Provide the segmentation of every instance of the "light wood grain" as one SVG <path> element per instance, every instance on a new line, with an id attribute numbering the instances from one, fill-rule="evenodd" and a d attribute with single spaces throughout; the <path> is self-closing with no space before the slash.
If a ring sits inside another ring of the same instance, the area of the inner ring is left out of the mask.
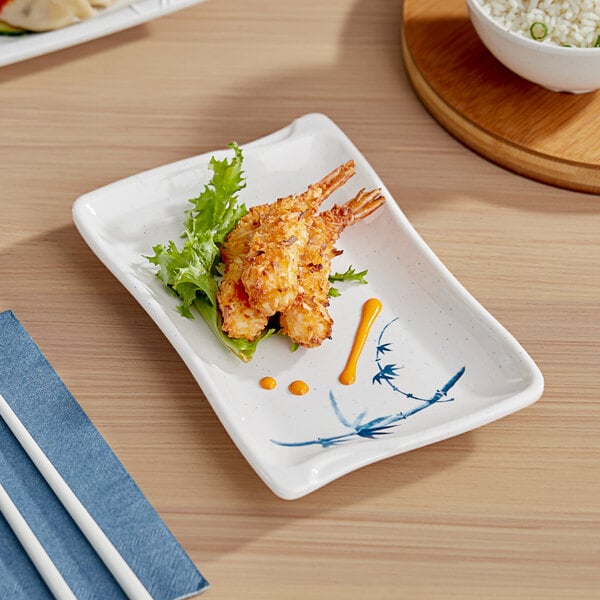
<path id="1" fill-rule="evenodd" d="M 0 69 L 2 185 L 0 189 L 0 310 L 12 308 L 212 585 L 205 597 L 221 600 L 336 599 L 595 599 L 600 585 L 600 381 L 600 205 L 597 197 L 542 184 L 499 167 L 466 148 L 437 123 L 418 100 L 406 76 L 402 60 L 402 3 L 385 0 L 341 0 L 288 3 L 272 0 L 210 0 L 204 4 L 94 42 Z M 274 497 L 240 456 L 185 366 L 150 319 L 88 249 L 71 222 L 71 205 L 79 195 L 127 175 L 227 145 L 233 138 L 242 143 L 281 128 L 301 113 L 324 111 L 343 128 L 375 168 L 425 241 L 465 286 L 524 345 L 545 374 L 546 388 L 541 400 L 525 410 L 467 434 L 359 470 L 302 499 L 290 503 Z"/>
<path id="2" fill-rule="evenodd" d="M 407 71 L 417 93 L 434 117 L 449 131 L 468 146 L 484 156 L 513 171 L 547 183 L 576 190 L 600 194 L 600 122 L 597 116 L 600 109 L 600 92 L 578 95 L 551 92 L 514 74 L 493 57 L 479 39 L 469 19 L 466 2 L 462 0 L 405 0 L 404 5 L 403 54 Z"/>

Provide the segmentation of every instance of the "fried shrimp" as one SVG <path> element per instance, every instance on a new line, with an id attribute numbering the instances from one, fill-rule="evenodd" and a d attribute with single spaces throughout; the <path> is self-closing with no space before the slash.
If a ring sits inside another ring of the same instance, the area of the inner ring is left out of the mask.
<path id="1" fill-rule="evenodd" d="M 361 190 L 356 197 L 341 206 L 336 205 L 329 210 L 311 217 L 309 239 L 302 257 L 297 276 L 299 291 L 293 302 L 280 313 L 280 324 L 283 332 L 296 343 L 309 348 L 319 346 L 323 341 L 331 336 L 333 321 L 328 309 L 329 303 L 329 278 L 332 259 L 342 252 L 333 247 L 343 230 L 377 210 L 385 201 L 379 190 L 368 192 Z"/>
<path id="2" fill-rule="evenodd" d="M 225 267 L 224 275 L 219 288 L 217 299 L 222 317 L 222 328 L 231 338 L 254 340 L 263 330 L 267 324 L 269 316 L 251 305 L 241 280 L 241 276 L 250 245 L 251 236 L 260 222 L 261 217 L 266 211 L 268 205 L 262 205 L 251 208 L 234 229 L 228 236 L 222 248 L 221 254 Z"/>
<path id="3" fill-rule="evenodd" d="M 249 241 L 249 246 L 241 276 L 241 280 L 251 305 L 268 317 L 286 308 L 294 299 L 298 293 L 298 272 L 301 260 L 309 238 L 309 226 L 314 215 L 323 201 L 346 182 L 355 172 L 355 162 L 351 160 L 330 173 L 317 183 L 310 185 L 304 193 L 281 198 L 268 205 L 261 215 Z"/>
<path id="4" fill-rule="evenodd" d="M 328 310 L 329 276 L 332 259 L 341 252 L 333 247 L 345 228 L 369 215 L 385 202 L 378 189 L 367 193 L 363 190 L 347 203 L 318 214 L 319 207 L 330 195 L 354 175 L 355 166 L 352 160 L 334 170 L 317 183 L 310 185 L 304 193 L 281 198 L 270 204 L 263 204 L 251 208 L 225 240 L 220 254 L 225 267 L 217 298 L 222 318 L 222 328 L 231 337 L 253 341 L 264 331 L 273 315 L 279 313 L 281 329 L 296 343 L 306 347 L 315 347 L 331 336 L 333 321 Z"/>
<path id="5" fill-rule="evenodd" d="M 292 213 L 301 224 L 306 245 L 309 236 L 306 232 L 306 213 L 313 214 L 320 204 L 354 174 L 354 161 L 349 161 L 326 176 L 318 183 L 310 186 L 304 194 L 280 199 L 272 204 L 264 204 L 252 207 L 226 239 L 222 249 L 222 257 L 225 269 L 217 298 L 222 317 L 222 328 L 230 337 L 251 340 L 259 336 L 268 323 L 268 319 L 277 311 L 263 302 L 257 305 L 252 301 L 242 280 L 242 276 L 248 265 L 256 234 L 261 235 L 261 242 L 268 238 L 270 249 L 277 251 L 274 232 L 268 230 L 274 220 L 279 220 L 279 225 L 292 221 Z M 295 233 L 291 230 L 282 234 L 281 230 L 277 232 L 285 237 L 280 255 L 289 254 L 289 246 L 296 244 Z M 287 278 L 297 279 L 298 265 Z M 295 292 L 287 302 L 291 302 L 295 296 Z M 276 305 L 284 305 L 281 299 Z M 296 209 L 293 214 L 290 209 Z"/>

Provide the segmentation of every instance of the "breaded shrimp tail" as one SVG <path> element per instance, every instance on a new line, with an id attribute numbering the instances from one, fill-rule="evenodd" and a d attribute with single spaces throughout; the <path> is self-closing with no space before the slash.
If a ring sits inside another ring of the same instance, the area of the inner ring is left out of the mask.
<path id="1" fill-rule="evenodd" d="M 266 211 L 268 205 L 262 205 L 251 208 L 225 240 L 221 253 L 225 268 L 224 276 L 220 285 L 217 300 L 222 316 L 222 328 L 230 337 L 252 341 L 258 337 L 266 326 L 269 317 L 249 303 L 248 296 L 241 281 L 241 276 L 250 245 L 251 236 L 260 222 L 261 217 Z"/>
<path id="2" fill-rule="evenodd" d="M 341 252 L 335 249 L 334 245 L 344 229 L 371 214 L 381 206 L 385 201 L 379 190 L 368 192 L 361 190 L 356 197 L 341 206 L 335 206 L 329 210 L 311 218 L 309 239 L 301 259 L 298 275 L 298 293 L 292 303 L 280 313 L 281 330 L 297 344 L 310 348 L 318 346 L 331 335 L 333 320 L 328 310 L 330 285 L 329 280 L 332 259 Z"/>
<path id="3" fill-rule="evenodd" d="M 312 217 L 323 201 L 346 182 L 354 173 L 354 161 L 349 161 L 330 173 L 319 182 L 310 186 L 303 194 L 281 198 L 269 205 L 265 214 L 261 216 L 259 224 L 252 236 L 241 279 L 249 299 L 250 304 L 268 316 L 285 309 L 294 299 L 298 292 L 298 272 L 302 256 L 309 238 L 309 227 Z"/>

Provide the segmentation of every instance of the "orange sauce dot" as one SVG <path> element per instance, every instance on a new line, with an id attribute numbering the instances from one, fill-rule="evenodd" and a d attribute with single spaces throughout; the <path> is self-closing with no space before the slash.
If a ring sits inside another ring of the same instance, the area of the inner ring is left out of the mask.
<path id="1" fill-rule="evenodd" d="M 347 362 L 345 368 L 339 376 L 339 381 L 345 385 L 350 385 L 356 382 L 356 371 L 358 362 L 371 328 L 382 308 L 382 302 L 375 298 L 371 298 L 365 302 L 351 351 Z"/>
<path id="2" fill-rule="evenodd" d="M 259 383 L 262 388 L 268 390 L 272 390 L 276 388 L 277 382 L 274 378 L 270 377 L 263 377 L 260 381 Z"/>
<path id="3" fill-rule="evenodd" d="M 288 389 L 292 394 L 297 395 L 303 395 L 309 392 L 309 386 L 305 382 L 300 380 L 296 380 L 291 383 L 288 387 Z"/>

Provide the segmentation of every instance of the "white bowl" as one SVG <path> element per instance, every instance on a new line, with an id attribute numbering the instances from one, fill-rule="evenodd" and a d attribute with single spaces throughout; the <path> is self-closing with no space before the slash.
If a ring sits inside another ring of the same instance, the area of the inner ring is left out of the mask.
<path id="1" fill-rule="evenodd" d="M 478 0 L 466 0 L 471 20 L 476 31 L 484 44 L 499 61 L 515 73 L 528 80 L 556 92 L 586 93 L 600 89 L 600 48 L 565 47 L 553 44 L 539 42 L 514 32 L 508 31 L 492 17 L 485 12 Z"/>

